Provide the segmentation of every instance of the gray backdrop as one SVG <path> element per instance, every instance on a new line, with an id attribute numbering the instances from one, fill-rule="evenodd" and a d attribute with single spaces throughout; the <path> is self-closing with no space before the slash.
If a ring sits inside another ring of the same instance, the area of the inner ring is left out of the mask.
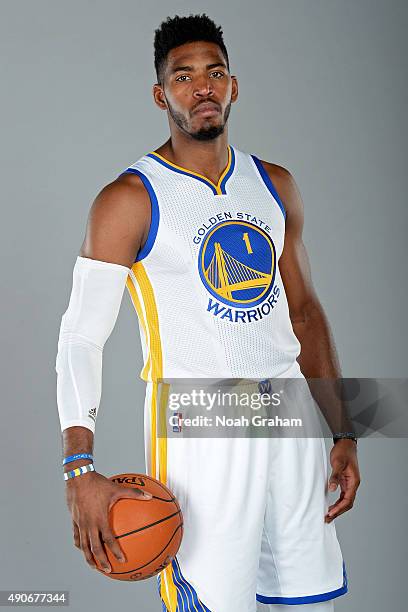
<path id="1" fill-rule="evenodd" d="M 274 0 L 207 2 L 56 1 L 47 0 L 3 2 L 0 30 L 1 85 L 2 299 L 2 356 L 1 557 L 0 589 L 70 589 L 72 611 L 126 609 L 151 612 L 160 610 L 154 579 L 140 584 L 117 583 L 90 570 L 72 542 L 70 518 L 65 503 L 60 461 L 61 445 L 55 394 L 55 357 L 60 318 L 68 303 L 73 265 L 83 238 L 89 206 L 98 191 L 141 155 L 162 143 L 168 136 L 166 117 L 152 103 L 151 86 L 154 81 L 152 43 L 153 31 L 167 15 L 205 11 L 223 26 L 233 71 L 240 80 L 240 99 L 230 115 L 230 142 L 238 147 L 290 168 L 305 200 L 305 241 L 311 261 L 314 282 L 333 329 L 345 376 L 406 377 L 406 261 L 407 206 L 406 195 L 407 89 L 406 68 L 408 9 L 405 0 Z M 362 483 L 355 508 L 335 521 L 349 575 L 350 593 L 336 601 L 336 611 L 403 612 L 406 600 L 407 441 L 364 439 L 359 446 Z M 143 471 L 142 412 L 144 385 L 138 378 L 142 363 L 137 323 L 126 293 L 119 319 L 104 352 L 104 387 L 95 440 L 97 470 L 107 475 L 123 471 Z"/>

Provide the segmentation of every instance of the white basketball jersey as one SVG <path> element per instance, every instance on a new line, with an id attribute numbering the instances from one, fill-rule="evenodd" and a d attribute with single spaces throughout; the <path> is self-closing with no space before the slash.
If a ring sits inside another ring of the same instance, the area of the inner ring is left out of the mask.
<path id="1" fill-rule="evenodd" d="M 127 287 L 138 315 L 145 364 L 141 373 L 142 380 L 153 382 L 161 378 L 192 377 L 225 378 L 278 377 L 290 369 L 300 352 L 300 345 L 293 331 L 278 262 L 283 249 L 285 229 L 285 209 L 265 169 L 256 157 L 229 146 L 229 161 L 217 184 L 199 174 L 176 165 L 154 152 L 145 155 L 126 170 L 140 177 L 150 196 L 152 213 L 148 239 L 138 255 L 127 280 Z"/>
<path id="2" fill-rule="evenodd" d="M 169 436 L 168 401 L 173 378 L 225 378 L 229 379 L 302 378 L 297 358 L 301 349 L 290 322 L 288 306 L 278 264 L 283 249 L 285 232 L 285 209 L 259 159 L 229 146 L 229 161 L 217 184 L 200 175 L 172 163 L 155 153 L 148 153 L 125 171 L 139 175 L 150 195 L 152 212 L 149 234 L 127 278 L 127 287 L 138 314 L 144 357 L 141 377 L 146 381 L 145 414 L 146 472 L 169 486 L 179 502 L 184 519 L 184 534 L 177 556 L 159 574 L 159 592 L 167 612 L 255 612 L 256 600 L 266 604 L 313 604 L 337 597 L 347 592 L 347 579 L 334 524 L 323 521 L 329 502 L 326 488 L 328 473 L 323 437 L 285 438 L 183 436 L 184 428 Z M 295 407 L 310 415 L 313 405 L 302 395 L 291 396 Z M 259 392 L 258 381 L 248 381 L 249 393 Z"/>

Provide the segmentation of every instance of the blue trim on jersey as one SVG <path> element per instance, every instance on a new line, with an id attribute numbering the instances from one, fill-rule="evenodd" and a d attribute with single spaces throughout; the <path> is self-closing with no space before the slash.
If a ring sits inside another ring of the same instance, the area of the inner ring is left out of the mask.
<path id="1" fill-rule="evenodd" d="M 153 152 L 148 153 L 146 157 L 150 157 L 167 168 L 175 172 L 195 179 L 201 182 L 211 189 L 212 193 L 215 195 L 226 195 L 226 183 L 233 173 L 235 166 L 235 152 L 232 146 L 228 144 L 230 152 L 230 158 L 228 171 L 220 183 L 219 187 L 221 194 L 217 192 L 217 186 L 208 179 L 203 176 L 201 176 L 197 173 L 188 170 L 168 162 L 161 156 Z"/>
<path id="2" fill-rule="evenodd" d="M 252 158 L 266 186 L 278 204 L 282 212 L 285 219 L 286 219 L 286 211 L 282 202 L 272 182 L 261 161 L 255 156 L 251 155 Z"/>
<path id="3" fill-rule="evenodd" d="M 160 574 L 158 574 L 157 579 L 157 585 L 159 596 L 161 600 L 162 608 L 162 612 L 168 612 L 167 608 L 164 602 L 161 598 L 161 579 Z"/>
<path id="4" fill-rule="evenodd" d="M 214 195 L 217 195 L 217 192 L 213 184 L 195 174 L 188 172 L 176 167 L 169 164 L 159 157 L 155 156 L 152 152 L 146 155 L 152 158 L 165 167 L 177 173 L 188 176 L 192 177 L 206 185 L 211 189 Z"/>
<path id="5" fill-rule="evenodd" d="M 301 597 L 269 597 L 257 594 L 256 599 L 258 602 L 268 604 L 278 604 L 295 605 L 321 602 L 330 600 L 338 597 L 348 592 L 348 583 L 344 560 L 343 563 L 343 585 L 338 589 L 328 592 L 320 594 Z"/>
<path id="6" fill-rule="evenodd" d="M 178 600 L 178 608 L 184 612 L 193 612 L 194 609 L 192 603 L 191 591 L 189 591 L 186 584 L 182 582 L 180 577 L 178 573 L 176 573 L 174 561 L 173 562 L 173 580 L 177 590 Z"/>
<path id="7" fill-rule="evenodd" d="M 144 259 L 151 251 L 157 235 L 160 217 L 160 214 L 158 202 L 156 194 L 148 178 L 140 171 L 134 168 L 129 168 L 121 174 L 132 173 L 140 177 L 149 195 L 151 203 L 151 221 L 147 239 L 144 245 L 136 257 L 135 262 Z"/>
<path id="8" fill-rule="evenodd" d="M 232 146 L 230 145 L 229 145 L 231 153 L 231 160 L 230 167 L 227 173 L 221 182 L 220 186 L 222 194 L 225 195 L 226 191 L 225 187 L 228 180 L 232 174 L 235 168 L 235 152 Z"/>
<path id="9" fill-rule="evenodd" d="M 177 607 L 176 612 L 211 612 L 199 599 L 197 593 L 190 583 L 186 580 L 182 574 L 177 558 L 172 561 L 172 573 L 173 581 L 177 591 Z M 158 574 L 157 579 L 157 585 L 160 598 L 161 598 L 161 574 Z M 163 610 L 163 612 L 169 612 L 163 600 L 161 599 Z"/>
<path id="10" fill-rule="evenodd" d="M 183 588 L 184 594 L 187 595 L 188 606 L 185 611 L 192 612 L 211 612 L 199 599 L 195 590 L 190 583 L 186 580 L 182 574 L 176 557 L 173 561 L 174 580 L 175 584 L 179 583 Z"/>

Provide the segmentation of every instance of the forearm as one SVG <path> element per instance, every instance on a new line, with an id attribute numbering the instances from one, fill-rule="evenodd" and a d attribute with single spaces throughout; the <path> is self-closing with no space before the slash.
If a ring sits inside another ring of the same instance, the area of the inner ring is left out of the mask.
<path id="1" fill-rule="evenodd" d="M 353 427 L 344 404 L 339 396 L 339 389 L 338 382 L 341 377 L 341 370 L 337 353 L 329 324 L 322 307 L 318 304 L 314 304 L 302 312 L 302 316 L 292 323 L 294 331 L 301 345 L 301 351 L 298 360 L 302 373 L 308 381 L 311 392 L 327 422 L 332 433 L 353 431 Z"/>
<path id="2" fill-rule="evenodd" d="M 73 285 L 68 307 L 62 318 L 55 366 L 57 374 L 57 402 L 62 432 L 74 432 L 85 430 L 77 440 L 77 434 L 68 433 L 68 444 L 73 439 L 75 453 L 80 451 L 74 444 L 89 440 L 90 433 L 94 433 L 101 396 L 103 349 L 117 319 L 129 269 L 121 265 L 81 257 L 77 257 L 73 272 Z"/>
<path id="3" fill-rule="evenodd" d="M 301 345 L 301 351 L 298 360 L 303 375 L 307 378 L 340 378 L 341 372 L 338 357 L 333 338 L 327 318 L 321 306 L 317 304 L 305 308 L 301 317 L 292 322 L 293 329 Z"/>

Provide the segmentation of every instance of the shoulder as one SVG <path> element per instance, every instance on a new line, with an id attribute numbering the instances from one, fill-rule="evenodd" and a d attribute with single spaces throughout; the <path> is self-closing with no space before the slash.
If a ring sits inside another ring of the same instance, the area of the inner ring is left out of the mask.
<path id="1" fill-rule="evenodd" d="M 150 216 L 150 200 L 149 195 L 142 181 L 138 175 L 129 173 L 125 173 L 103 187 L 97 195 L 91 207 L 90 215 L 94 220 L 98 219 L 99 222 L 130 225 L 134 222 L 139 223 L 144 220 L 148 221 Z"/>
<path id="2" fill-rule="evenodd" d="M 150 198 L 138 176 L 124 174 L 102 188 L 93 202 L 89 212 L 85 237 L 80 252 L 82 256 L 118 263 L 130 267 L 134 261 L 136 256 L 146 241 L 148 236 L 151 218 Z"/>
<path id="3" fill-rule="evenodd" d="M 297 184 L 293 175 L 290 170 L 280 165 L 263 160 L 259 160 L 268 175 L 278 194 L 285 208 L 288 218 L 288 220 L 296 217 L 298 218 L 303 216 L 303 204 Z"/>
<path id="4" fill-rule="evenodd" d="M 262 160 L 260 160 L 263 166 L 269 177 L 273 183 L 279 194 L 286 193 L 295 187 L 296 183 L 294 178 L 291 172 L 286 168 L 280 165 Z"/>
<path id="5" fill-rule="evenodd" d="M 128 203 L 143 202 L 149 199 L 144 185 L 141 178 L 136 174 L 128 172 L 119 176 L 113 181 L 104 186 L 98 194 L 96 198 L 101 204 L 119 205 Z"/>

